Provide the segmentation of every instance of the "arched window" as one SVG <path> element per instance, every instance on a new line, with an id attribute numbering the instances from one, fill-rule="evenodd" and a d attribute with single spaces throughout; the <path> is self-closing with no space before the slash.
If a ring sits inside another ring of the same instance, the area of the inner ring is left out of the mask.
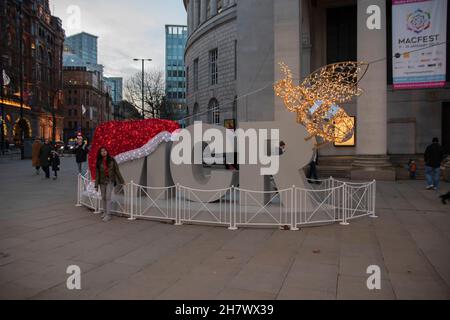
<path id="1" fill-rule="evenodd" d="M 211 124 L 220 124 L 220 114 L 219 105 L 218 101 L 214 98 L 212 99 L 211 99 L 208 105 L 208 122 Z"/>

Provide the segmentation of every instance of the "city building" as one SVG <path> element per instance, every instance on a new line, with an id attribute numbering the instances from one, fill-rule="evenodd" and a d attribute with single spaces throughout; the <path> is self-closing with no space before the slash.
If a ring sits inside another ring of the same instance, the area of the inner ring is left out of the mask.
<path id="1" fill-rule="evenodd" d="M 186 78 L 184 60 L 184 53 L 187 37 L 187 26 L 175 25 L 165 25 L 166 43 L 166 68 L 165 72 L 166 86 L 165 92 L 166 96 L 166 103 L 173 105 L 173 110 L 178 110 L 173 115 L 175 119 L 180 119 L 186 116 Z"/>
<path id="2" fill-rule="evenodd" d="M 5 120 L 3 127 L 3 138 L 11 143 L 17 143 L 32 138 L 37 137 L 61 140 L 63 131 L 62 94 L 62 58 L 65 33 L 60 19 L 51 15 L 48 0 L 23 1 L 11 0 L 2 0 L 0 4 L 0 74 L 4 72 L 4 76 L 0 76 L 3 88 L 0 92 L 1 117 Z"/>
<path id="3" fill-rule="evenodd" d="M 291 68 L 296 81 L 303 79 L 315 70 L 330 63 L 352 60 L 374 62 L 360 84 L 365 94 L 342 106 L 354 118 L 356 130 L 353 143 L 344 146 L 328 145 L 320 149 L 322 174 L 341 176 L 356 179 L 392 179 L 404 175 L 404 167 L 409 158 L 422 159 L 421 155 L 433 137 L 439 137 L 446 150 L 450 152 L 450 126 L 449 53 L 440 64 L 446 62 L 447 70 L 444 86 L 424 89 L 396 90 L 393 83 L 393 56 L 398 53 L 392 50 L 392 0 L 261 0 L 255 1 L 183 0 L 187 11 L 189 35 L 185 52 L 185 61 L 187 73 L 187 103 L 195 119 L 222 124 L 226 118 L 233 118 L 239 127 L 239 122 L 272 121 L 280 118 L 285 110 L 283 101 L 274 95 L 273 84 L 283 77 L 278 64 L 283 61 Z M 381 29 L 367 27 L 369 6 L 375 6 L 381 20 Z M 446 39 L 443 39 L 440 50 L 447 49 Z M 444 31 L 446 21 L 440 21 Z M 447 36 L 450 30 L 447 22 Z M 232 102 L 238 97 L 237 104 Z"/>
<path id="4" fill-rule="evenodd" d="M 67 37 L 64 42 L 65 46 L 65 50 L 73 53 L 81 59 L 89 68 L 97 71 L 103 74 L 104 66 L 98 63 L 98 48 L 97 43 L 98 37 L 94 35 L 84 32 L 82 32 L 77 34 Z"/>
<path id="5" fill-rule="evenodd" d="M 65 113 L 64 118 L 64 141 L 75 138 L 79 132 L 90 141 L 92 141 L 94 131 L 97 125 L 107 121 L 113 120 L 113 113 L 111 96 L 101 75 L 98 71 L 93 70 L 89 70 L 84 66 L 65 66 L 63 75 L 64 81 Z M 66 59 L 71 59 L 70 56 L 65 56 Z"/>
<path id="6" fill-rule="evenodd" d="M 122 100 L 115 104 L 114 109 L 114 120 L 135 120 L 142 119 L 142 117 L 138 109 L 134 105 L 129 102 L 125 100 Z"/>
<path id="7" fill-rule="evenodd" d="M 197 120 L 223 125 L 231 119 L 236 119 L 236 104 L 235 99 L 237 90 L 236 86 L 237 72 L 236 68 L 237 32 L 237 8 L 236 1 L 221 0 L 201 1 L 187 0 L 183 2 L 187 10 L 188 30 L 188 37 L 185 52 L 187 99 L 187 107 L 190 114 L 189 118 L 190 122 Z"/>
<path id="8" fill-rule="evenodd" d="M 83 32 L 67 38 L 64 44 L 63 64 L 64 68 L 64 89 L 66 104 L 65 110 L 64 131 L 64 141 L 74 138 L 80 131 L 88 140 L 92 139 L 96 126 L 102 122 L 109 121 L 114 119 L 114 99 L 119 102 L 122 98 L 122 78 L 107 78 L 103 76 L 103 66 L 98 64 L 97 36 Z"/>
<path id="9" fill-rule="evenodd" d="M 73 52 L 84 61 L 92 65 L 96 65 L 97 63 L 98 52 L 97 45 L 97 41 L 98 37 L 94 35 L 85 32 L 81 32 L 81 33 L 69 36 L 65 39 L 65 44 L 70 47 Z"/>
<path id="10" fill-rule="evenodd" d="M 111 89 L 111 95 L 113 103 L 114 104 L 116 104 L 123 100 L 123 78 L 119 77 L 104 77 L 106 83 Z"/>

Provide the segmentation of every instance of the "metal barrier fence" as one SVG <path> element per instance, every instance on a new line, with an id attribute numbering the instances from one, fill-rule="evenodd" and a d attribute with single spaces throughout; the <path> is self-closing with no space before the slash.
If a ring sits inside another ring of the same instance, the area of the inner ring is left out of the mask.
<path id="1" fill-rule="evenodd" d="M 186 224 L 206 224 L 222 226 L 226 226 L 231 230 L 235 230 L 239 227 L 257 226 L 262 227 L 281 227 L 286 229 L 295 230 L 302 226 L 327 224 L 338 222 L 343 225 L 348 225 L 350 220 L 366 216 L 375 217 L 376 181 L 365 183 L 346 182 L 331 178 L 311 181 L 311 189 L 295 187 L 282 190 L 262 191 L 254 191 L 232 186 L 230 188 L 214 190 L 200 190 L 179 185 L 158 188 L 139 185 L 132 181 L 124 186 L 114 191 L 111 200 L 111 212 L 129 217 L 129 220 L 144 219 L 172 222 L 177 225 Z M 93 182 L 87 176 L 78 175 L 77 206 L 85 206 L 99 213 L 103 210 L 100 193 L 95 190 Z M 204 198 L 220 199 L 212 202 L 199 200 Z"/>

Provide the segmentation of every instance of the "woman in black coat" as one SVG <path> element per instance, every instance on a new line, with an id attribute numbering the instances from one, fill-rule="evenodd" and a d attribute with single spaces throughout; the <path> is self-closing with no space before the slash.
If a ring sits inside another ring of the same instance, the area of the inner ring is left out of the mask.
<path id="1" fill-rule="evenodd" d="M 39 158 L 42 169 L 44 170 L 46 179 L 50 179 L 50 172 L 49 170 L 52 147 L 50 144 L 48 139 L 45 139 L 45 143 L 41 147 L 39 153 Z"/>
<path id="2" fill-rule="evenodd" d="M 59 171 L 60 159 L 58 154 L 56 151 L 52 151 L 51 154 L 51 162 L 52 170 L 54 173 L 54 178 L 52 179 L 56 180 L 57 178 L 57 171 Z"/>

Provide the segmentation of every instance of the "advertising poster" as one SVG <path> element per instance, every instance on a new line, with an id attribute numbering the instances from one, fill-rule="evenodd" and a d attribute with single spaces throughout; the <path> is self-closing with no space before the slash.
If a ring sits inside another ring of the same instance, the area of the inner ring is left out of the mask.
<path id="1" fill-rule="evenodd" d="M 429 88 L 443 87 L 445 85 L 446 73 L 446 56 L 447 0 L 393 0 L 392 16 L 393 44 L 393 81 L 394 89 L 406 89 Z"/>

